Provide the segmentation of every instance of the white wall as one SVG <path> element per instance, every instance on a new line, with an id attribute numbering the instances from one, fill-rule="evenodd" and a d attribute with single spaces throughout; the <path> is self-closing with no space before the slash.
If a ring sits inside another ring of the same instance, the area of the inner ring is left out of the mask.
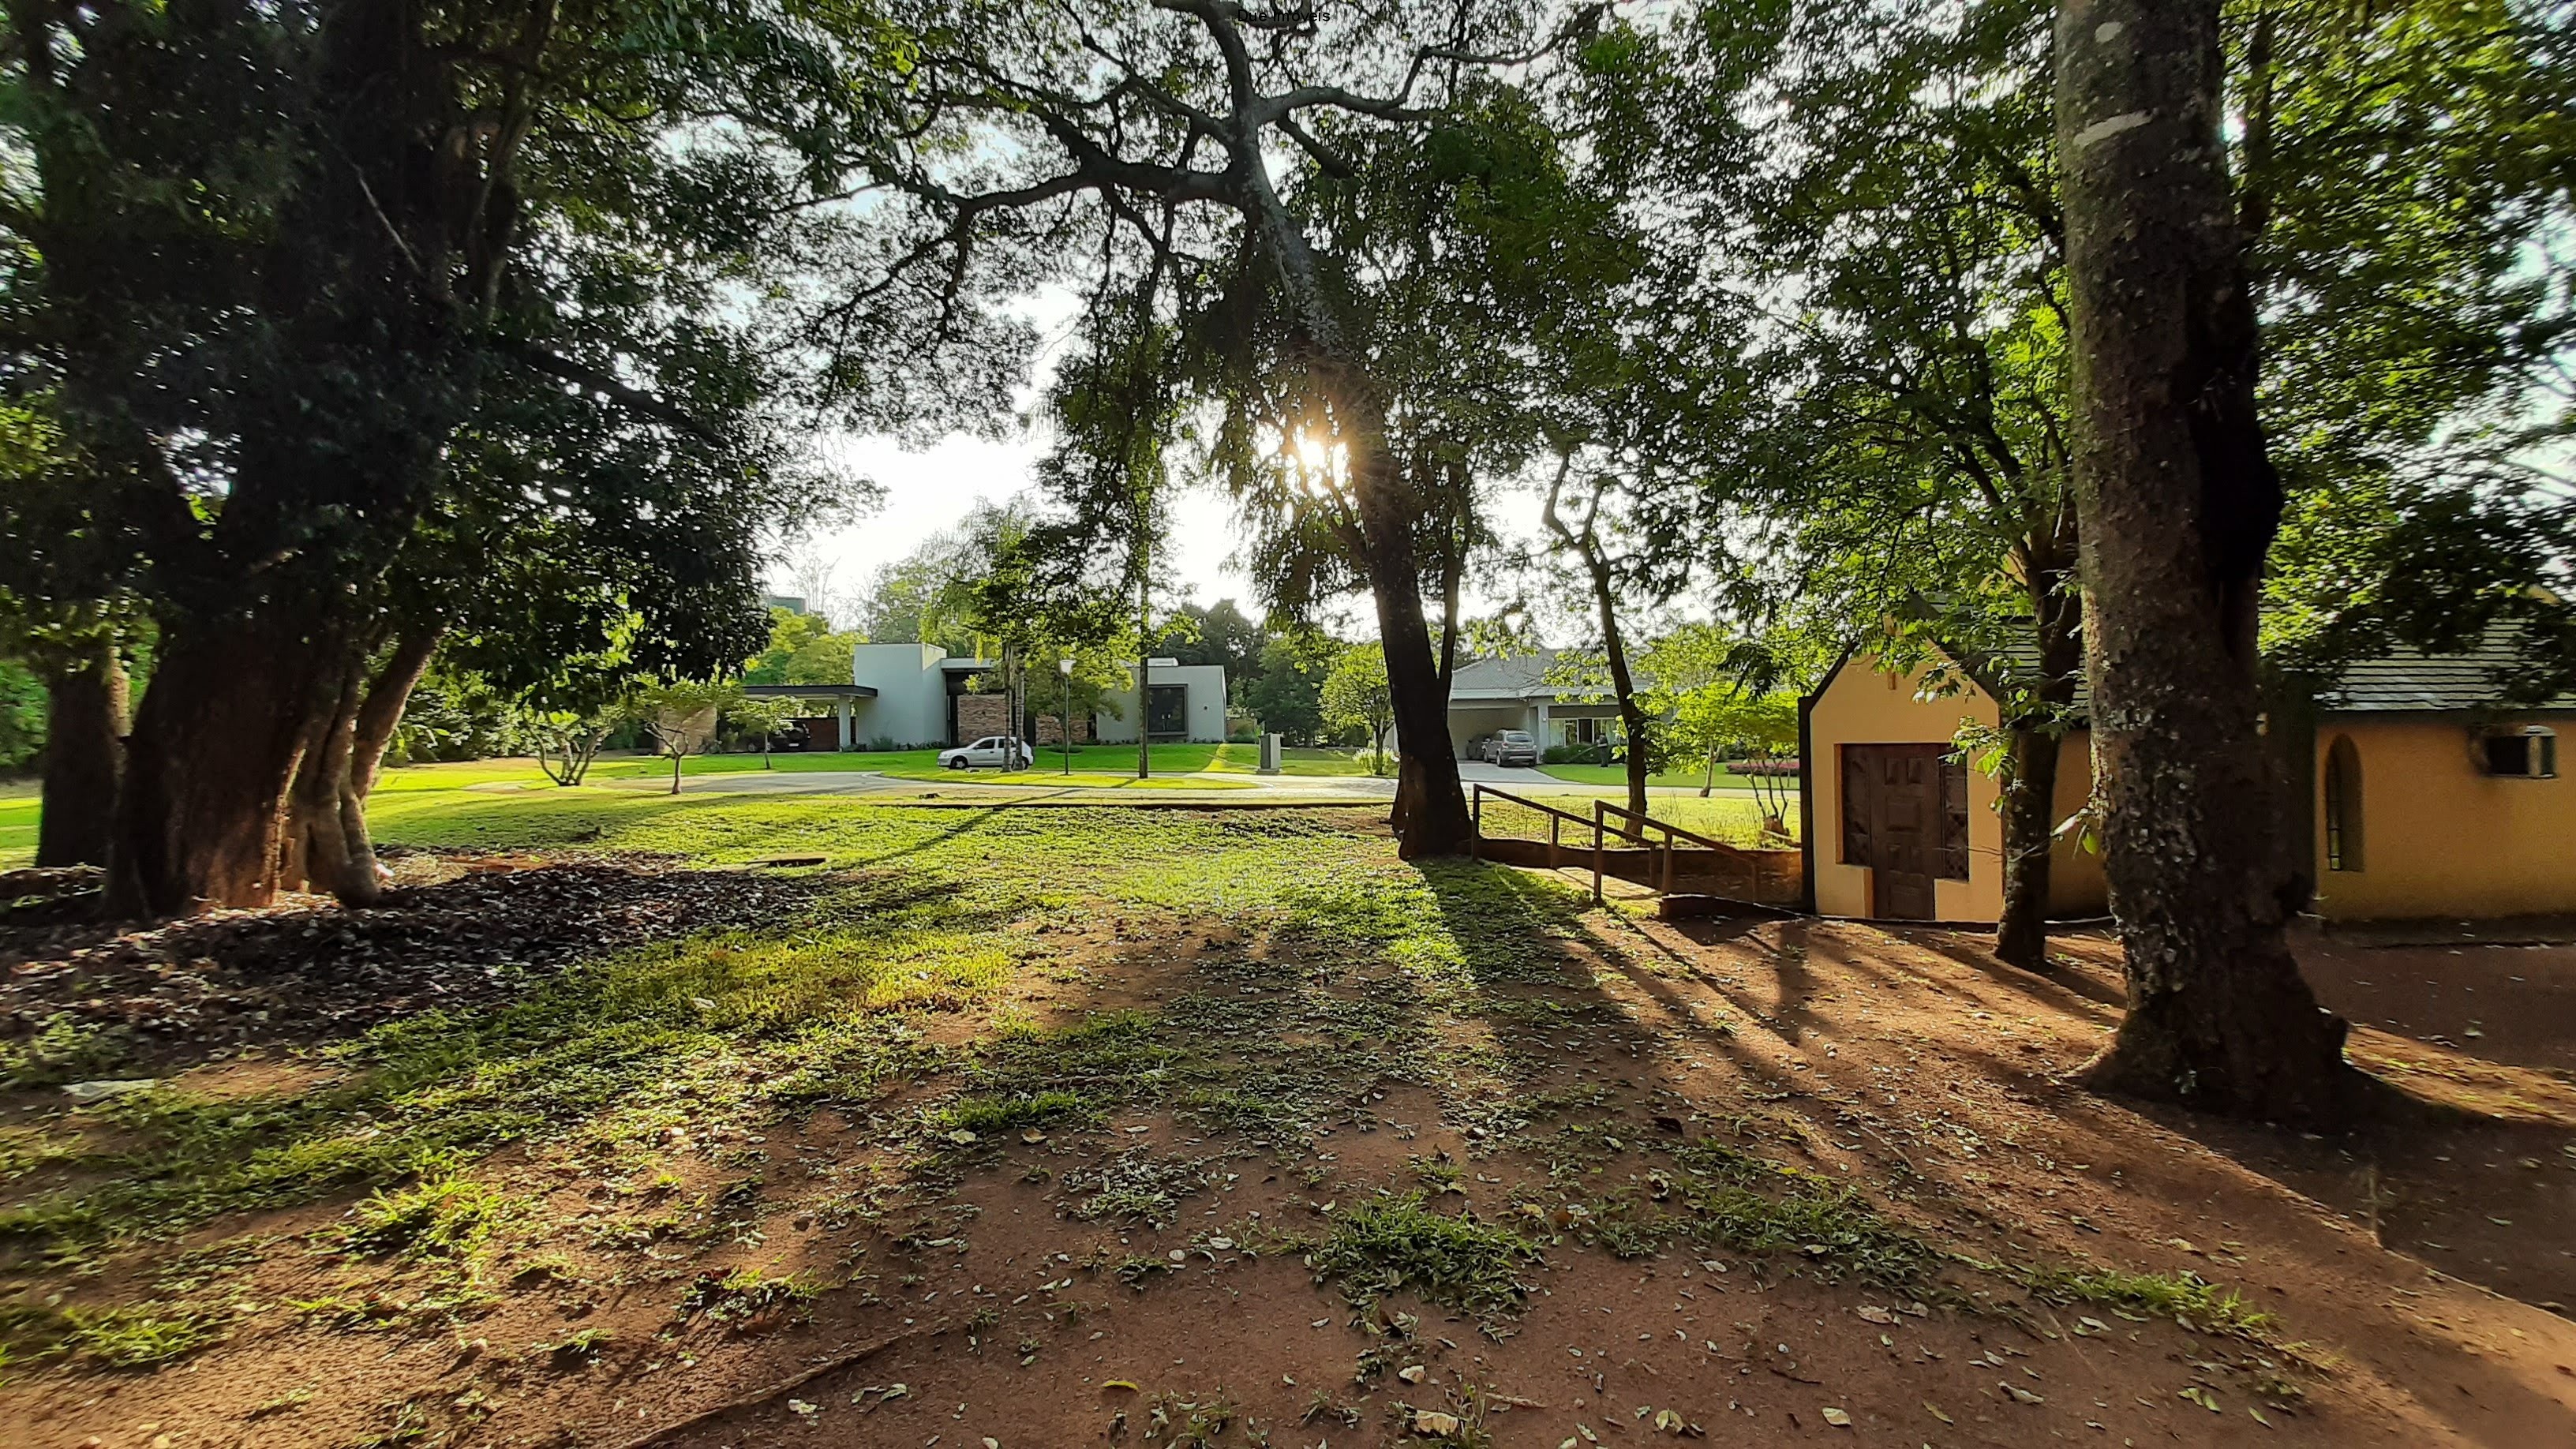
<path id="1" fill-rule="evenodd" d="M 1149 683 L 1156 687 L 1179 685 L 1186 687 L 1186 723 L 1189 742 L 1220 743 L 1225 740 L 1226 686 L 1224 668 L 1220 665 L 1157 665 L 1150 670 Z M 1129 685 L 1125 689 L 1106 692 L 1106 698 L 1114 702 L 1119 712 L 1115 717 L 1105 708 L 1094 715 L 1095 736 L 1101 743 L 1134 743 L 1143 724 L 1131 668 Z"/>
<path id="2" fill-rule="evenodd" d="M 890 738 L 897 747 L 946 744 L 947 701 L 945 677 L 939 666 L 946 653 L 935 645 L 901 644 L 861 644 L 853 647 L 853 682 L 878 689 L 877 698 L 854 704 L 851 728 L 854 746 L 866 746 L 881 738 Z"/>

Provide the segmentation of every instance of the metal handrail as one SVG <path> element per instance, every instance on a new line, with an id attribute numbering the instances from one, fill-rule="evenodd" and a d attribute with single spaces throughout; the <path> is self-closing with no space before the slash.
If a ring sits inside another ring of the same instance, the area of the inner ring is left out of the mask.
<path id="1" fill-rule="evenodd" d="M 1563 821 L 1591 827 L 1592 893 L 1595 902 L 1603 901 L 1607 837 L 1612 834 L 1640 842 L 1650 852 L 1656 847 L 1643 836 L 1641 827 L 1663 831 L 1661 880 L 1657 893 L 1670 896 L 1674 880 L 1676 843 L 1684 840 L 1744 867 L 1749 872 L 1757 895 L 1761 889 L 1768 858 L 1597 798 L 1588 817 L 1479 782 L 1470 782 L 1472 826 L 1470 852 L 1475 855 L 1482 840 L 1482 804 L 1487 795 L 1539 812 L 1549 818 L 1549 866 L 1556 869 Z M 1610 816 L 1627 823 L 1615 831 L 1610 828 Z"/>
<path id="2" fill-rule="evenodd" d="M 1759 864 L 1758 858 L 1745 850 L 1655 818 L 1614 805 L 1605 800 L 1596 800 L 1593 805 L 1597 814 L 1616 815 L 1666 832 L 1667 836 L 1685 839 L 1717 853 L 1735 858 L 1748 865 Z"/>
<path id="3" fill-rule="evenodd" d="M 1667 896 L 1672 894 L 1675 872 L 1675 842 L 1680 839 L 1687 839 L 1718 856 L 1733 861 L 1747 869 L 1755 896 L 1762 892 L 1766 858 L 1674 825 L 1602 800 L 1596 800 L 1593 807 L 1596 820 L 1613 815 L 1632 822 L 1631 832 L 1650 827 L 1664 832 L 1661 880 L 1658 893 Z M 1596 897 L 1600 889 L 1596 878 Z M 1596 824 L 1596 839 L 1601 828 Z"/>
<path id="4" fill-rule="evenodd" d="M 1481 825 L 1481 799 L 1487 795 L 1581 824 L 1587 823 L 1586 817 L 1479 782 L 1471 782 L 1471 800 L 1476 824 Z"/>
<path id="5" fill-rule="evenodd" d="M 1580 826 L 1591 825 L 1594 836 L 1591 851 L 1593 859 L 1593 896 L 1597 904 L 1603 899 L 1603 846 L 1600 821 L 1597 816 L 1589 818 L 1479 782 L 1471 782 L 1471 858 L 1480 853 L 1483 799 L 1488 795 L 1537 811 L 1549 819 L 1548 858 L 1550 870 L 1558 868 L 1562 822 L 1571 821 Z"/>

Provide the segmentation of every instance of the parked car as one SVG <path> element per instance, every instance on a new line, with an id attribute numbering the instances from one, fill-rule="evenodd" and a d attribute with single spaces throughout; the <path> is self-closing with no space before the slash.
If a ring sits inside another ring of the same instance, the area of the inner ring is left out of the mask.
<path id="1" fill-rule="evenodd" d="M 941 766 L 948 769 L 989 768 L 1011 769 L 1026 768 L 1032 759 L 1027 743 L 1014 737 L 990 736 L 938 753 L 937 760 Z"/>
<path id="2" fill-rule="evenodd" d="M 1504 730 L 1487 737 L 1483 749 L 1483 758 L 1488 763 L 1504 766 L 1536 766 L 1540 760 L 1540 751 L 1534 736 L 1526 731 Z"/>

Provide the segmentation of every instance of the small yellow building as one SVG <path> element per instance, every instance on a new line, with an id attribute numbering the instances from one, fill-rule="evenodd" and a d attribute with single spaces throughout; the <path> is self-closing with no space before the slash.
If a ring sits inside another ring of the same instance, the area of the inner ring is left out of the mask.
<path id="1" fill-rule="evenodd" d="M 2558 732 L 2576 725 L 2576 697 L 2525 710 L 2500 706 L 2494 679 L 2507 658 L 2500 649 L 2434 657 L 2406 650 L 2353 666 L 2315 701 L 2308 811 L 2289 823 L 2314 861 L 2315 909 L 2328 920 L 2376 920 L 2576 913 L 2576 782 L 2558 775 Z M 1873 655 L 1855 652 L 1803 702 L 1805 850 L 1814 906 L 1822 915 L 1989 924 L 2000 914 L 2002 834 L 1997 782 L 1948 755 L 1963 721 L 1997 725 L 1996 700 L 1943 663 L 1887 672 Z M 2100 860 L 2066 838 L 2052 852 L 2051 915 L 2073 919 L 2107 912 L 2107 891 Z M 2091 788 L 2090 736 L 2079 728 L 2064 737 L 2055 802 L 2060 820 L 2079 810 Z"/>

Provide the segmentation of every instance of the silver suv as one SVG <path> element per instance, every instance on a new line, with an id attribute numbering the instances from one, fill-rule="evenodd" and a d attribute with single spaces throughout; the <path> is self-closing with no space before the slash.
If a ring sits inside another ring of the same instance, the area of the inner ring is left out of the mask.
<path id="1" fill-rule="evenodd" d="M 1503 730 L 1489 736 L 1485 742 L 1483 756 L 1485 762 L 1502 766 L 1537 766 L 1541 754 L 1534 736 L 1527 731 Z"/>

